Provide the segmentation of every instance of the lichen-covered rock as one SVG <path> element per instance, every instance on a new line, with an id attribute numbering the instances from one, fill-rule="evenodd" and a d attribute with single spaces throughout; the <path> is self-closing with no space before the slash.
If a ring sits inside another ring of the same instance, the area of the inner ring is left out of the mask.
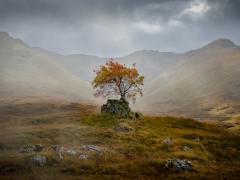
<path id="1" fill-rule="evenodd" d="M 89 159 L 89 155 L 85 154 L 80 154 L 79 158 L 82 159 Z"/>
<path id="2" fill-rule="evenodd" d="M 130 116 L 131 108 L 130 110 L 129 104 L 128 102 L 124 100 L 108 99 L 107 103 L 102 106 L 101 109 L 101 113 L 109 113 L 114 115 L 120 118 L 128 118 Z"/>
<path id="3" fill-rule="evenodd" d="M 174 144 L 173 140 L 170 138 L 168 137 L 162 140 L 162 144 L 171 146 L 172 145 Z"/>
<path id="4" fill-rule="evenodd" d="M 44 156 L 40 155 L 36 154 L 38 155 L 34 155 L 34 156 L 30 158 L 30 162 L 32 165 L 41 166 L 41 167 L 45 166 L 47 162 L 47 158 Z"/>
<path id="5" fill-rule="evenodd" d="M 32 145 L 25 145 L 21 147 L 20 147 L 18 151 L 21 153 L 29 153 L 34 152 L 34 146 Z"/>
<path id="6" fill-rule="evenodd" d="M 53 150 L 59 153 L 63 153 L 65 149 L 65 148 L 58 145 L 53 145 L 52 148 Z"/>
<path id="7" fill-rule="evenodd" d="M 117 126 L 113 127 L 114 130 L 120 132 L 129 132 L 133 130 L 132 128 L 124 126 Z"/>
<path id="8" fill-rule="evenodd" d="M 20 147 L 18 151 L 21 153 L 28 153 L 37 152 L 41 152 L 43 150 L 44 146 L 40 144 L 35 144 L 37 145 L 25 145 L 21 147 Z"/>
<path id="9" fill-rule="evenodd" d="M 63 157 L 63 155 L 67 154 L 68 155 L 74 155 L 72 156 L 77 155 L 80 153 L 78 151 L 71 148 L 66 148 L 58 145 L 54 145 L 53 147 L 52 145 L 52 149 L 58 153 L 61 160 Z"/>
<path id="10" fill-rule="evenodd" d="M 191 161 L 183 159 L 169 159 L 166 163 L 165 165 L 167 168 L 171 168 L 177 171 L 180 171 L 193 170 L 193 167 Z"/>
<path id="11" fill-rule="evenodd" d="M 188 145 L 183 145 L 182 147 L 182 151 L 186 152 L 187 151 L 191 150 L 190 147 L 186 146 Z"/>
<path id="12" fill-rule="evenodd" d="M 97 152 L 97 153 L 101 153 L 102 151 L 100 147 L 93 145 L 83 145 L 83 149 Z"/>
<path id="13" fill-rule="evenodd" d="M 41 152 L 44 148 L 45 147 L 41 144 L 38 144 L 34 145 L 34 151 L 37 152 Z"/>
<path id="14" fill-rule="evenodd" d="M 64 153 L 70 155 L 77 155 L 79 153 L 75 150 L 71 149 L 66 149 Z"/>

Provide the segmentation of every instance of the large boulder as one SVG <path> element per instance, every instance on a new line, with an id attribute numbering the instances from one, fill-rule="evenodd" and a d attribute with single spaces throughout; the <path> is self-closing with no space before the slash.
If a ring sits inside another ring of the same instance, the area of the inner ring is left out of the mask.
<path id="1" fill-rule="evenodd" d="M 102 105 L 101 109 L 101 113 L 109 113 L 114 115 L 120 118 L 127 118 L 129 117 L 131 113 L 131 108 L 130 110 L 129 103 L 126 101 L 121 99 L 121 100 L 112 99 L 108 99 L 107 103 L 103 105 Z"/>

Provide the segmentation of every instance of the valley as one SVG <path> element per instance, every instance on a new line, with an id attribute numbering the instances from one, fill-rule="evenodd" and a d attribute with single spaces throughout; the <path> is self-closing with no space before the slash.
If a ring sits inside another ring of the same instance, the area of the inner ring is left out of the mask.
<path id="1" fill-rule="evenodd" d="M 180 54 L 169 52 L 162 52 L 147 50 L 137 51 L 131 54 L 113 59 L 128 65 L 135 63 L 140 73 L 144 74 L 146 79 L 144 90 L 144 96 L 139 99 L 132 107 L 137 110 L 143 111 L 147 114 L 164 115 L 181 115 L 199 119 L 220 120 L 224 121 L 236 116 L 240 110 L 240 96 L 239 92 L 240 84 L 239 82 L 240 74 L 239 70 L 240 66 L 240 48 L 228 39 L 219 39 L 203 47 Z M 20 40 L 11 38 L 7 33 L 0 33 L 1 71 L 0 84 L 1 82 L 0 96 L 6 98 L 33 97 L 48 97 L 51 99 L 58 99 L 70 102 L 86 102 L 94 104 L 101 104 L 105 101 L 93 97 L 93 91 L 90 84 L 93 80 L 94 74 L 93 70 L 96 69 L 108 59 L 106 58 L 81 54 L 71 55 L 61 55 L 37 48 L 32 48 Z"/>

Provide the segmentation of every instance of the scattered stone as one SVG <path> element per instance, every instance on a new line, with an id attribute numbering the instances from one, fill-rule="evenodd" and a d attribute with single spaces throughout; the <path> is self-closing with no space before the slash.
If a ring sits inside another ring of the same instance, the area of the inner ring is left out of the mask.
<path id="1" fill-rule="evenodd" d="M 20 147 L 18 151 L 21 153 L 28 153 L 37 152 L 41 152 L 43 150 L 44 146 L 40 144 L 35 144 L 37 145 L 25 145 L 22 147 Z"/>
<path id="2" fill-rule="evenodd" d="M 58 153 L 59 154 L 59 158 L 62 159 L 63 159 L 63 155 L 65 154 L 72 155 L 74 156 L 78 154 L 78 151 L 74 150 L 74 149 L 62 147 L 58 145 L 54 145 L 53 147 L 52 145 L 52 149 Z"/>
<path id="3" fill-rule="evenodd" d="M 65 148 L 58 145 L 53 145 L 52 148 L 53 150 L 59 153 L 63 153 Z"/>
<path id="4" fill-rule="evenodd" d="M 133 129 L 128 127 L 122 126 L 116 126 L 113 128 L 115 131 L 122 132 L 129 132 L 133 130 Z"/>
<path id="5" fill-rule="evenodd" d="M 115 115 L 120 118 L 128 118 L 130 115 L 131 110 L 129 106 L 129 104 L 126 100 L 120 99 L 122 100 L 112 99 L 108 99 L 106 104 L 102 105 L 101 109 L 101 113 L 109 113 Z"/>
<path id="6" fill-rule="evenodd" d="M 172 168 L 178 171 L 184 171 L 191 170 L 189 171 L 193 170 L 193 167 L 191 161 L 183 159 L 170 159 L 169 161 L 168 159 L 165 165 L 168 168 Z"/>
<path id="7" fill-rule="evenodd" d="M 78 153 L 78 152 L 72 149 L 67 149 L 63 152 L 70 155 L 77 155 Z"/>
<path id="8" fill-rule="evenodd" d="M 85 154 L 80 154 L 79 158 L 82 159 L 88 159 L 89 157 L 89 155 Z"/>
<path id="9" fill-rule="evenodd" d="M 34 152 L 34 146 L 32 145 L 25 145 L 22 147 L 20 147 L 18 151 L 21 153 L 29 153 Z"/>
<path id="10" fill-rule="evenodd" d="M 97 146 L 93 145 L 83 145 L 83 149 L 84 149 L 97 152 L 100 153 L 102 152 L 101 148 Z"/>
<path id="11" fill-rule="evenodd" d="M 172 139 L 168 137 L 169 138 L 164 138 L 166 139 L 162 140 L 162 144 L 169 145 L 169 146 L 174 144 L 173 140 Z"/>
<path id="12" fill-rule="evenodd" d="M 197 136 L 193 139 L 196 141 L 200 141 L 200 137 L 198 136 Z"/>
<path id="13" fill-rule="evenodd" d="M 58 145 L 53 145 L 52 148 L 53 150 L 58 152 L 60 149 L 59 150 L 60 146 Z"/>
<path id="14" fill-rule="evenodd" d="M 47 162 L 47 158 L 45 156 L 39 155 L 38 154 L 30 158 L 30 161 L 32 165 L 41 166 L 41 167 L 45 166 Z"/>
<path id="15" fill-rule="evenodd" d="M 182 151 L 184 151 L 185 152 L 190 150 L 190 148 L 188 146 L 184 145 L 182 147 Z"/>
<path id="16" fill-rule="evenodd" d="M 34 151 L 37 152 L 41 152 L 44 148 L 45 147 L 41 144 L 38 144 L 34 145 Z"/>

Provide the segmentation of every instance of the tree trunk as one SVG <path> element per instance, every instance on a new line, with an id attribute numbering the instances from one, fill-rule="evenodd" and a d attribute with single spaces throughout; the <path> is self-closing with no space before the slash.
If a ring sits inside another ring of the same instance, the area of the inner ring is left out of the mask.
<path id="1" fill-rule="evenodd" d="M 127 102 L 125 95 L 121 95 L 120 101 L 121 100 Z"/>

